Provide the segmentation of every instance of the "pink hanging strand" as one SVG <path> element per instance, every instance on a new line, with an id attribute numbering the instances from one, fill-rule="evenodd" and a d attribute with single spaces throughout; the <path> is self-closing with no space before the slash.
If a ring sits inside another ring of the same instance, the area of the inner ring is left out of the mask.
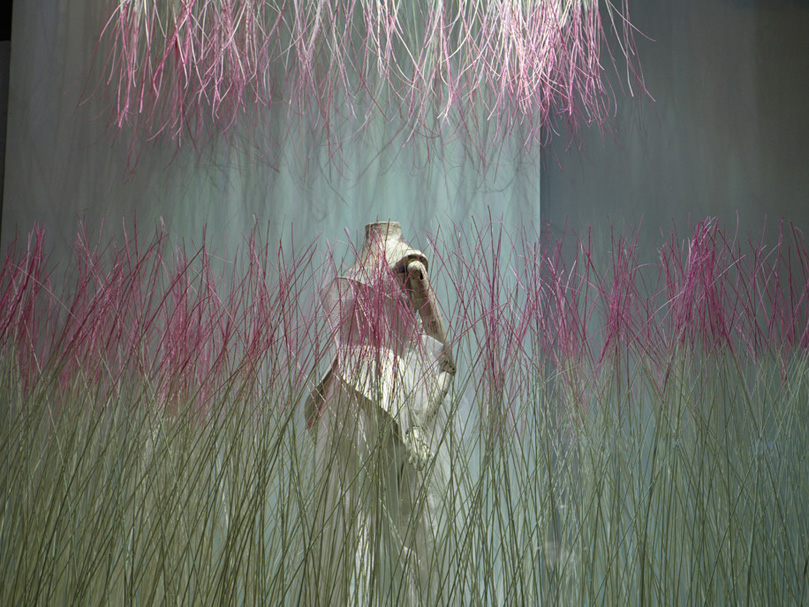
<path id="1" fill-rule="evenodd" d="M 615 95 L 605 81 L 606 63 L 612 63 L 617 72 L 616 54 L 627 62 L 628 91 L 645 90 L 636 55 L 626 1 L 602 3 L 601 11 L 592 0 L 467 0 L 463 2 L 403 2 L 399 0 L 122 0 L 113 6 L 97 48 L 106 61 L 103 95 L 110 106 L 112 124 L 131 133 L 134 145 L 163 135 L 181 145 L 189 139 L 196 144 L 208 137 L 230 135 L 232 140 L 260 136 L 259 125 L 272 105 L 280 105 L 288 131 L 317 133 L 336 151 L 346 136 L 359 136 L 372 119 L 381 119 L 399 129 L 406 139 L 425 141 L 460 136 L 489 148 L 518 131 L 521 147 L 542 141 L 561 123 L 574 132 L 583 124 L 604 125 L 615 109 Z M 358 119 L 360 126 L 346 126 L 348 117 Z"/>

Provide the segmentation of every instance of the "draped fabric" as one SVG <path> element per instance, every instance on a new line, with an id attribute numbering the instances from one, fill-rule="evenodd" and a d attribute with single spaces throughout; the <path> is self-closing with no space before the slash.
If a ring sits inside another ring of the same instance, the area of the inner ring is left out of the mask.
<path id="1" fill-rule="evenodd" d="M 373 239 L 375 226 L 367 226 L 369 236 L 356 263 L 328 285 L 323 294 L 323 308 L 329 319 L 334 345 L 333 363 L 306 403 L 306 418 L 315 442 L 315 496 L 312 519 L 313 548 L 308 551 L 306 569 L 308 605 L 346 604 L 357 605 L 385 604 L 398 596 L 397 604 L 419 605 L 431 595 L 429 568 L 432 551 L 433 524 L 440 520 L 446 491 L 448 463 L 444 418 L 418 430 L 424 430 L 431 460 L 423 471 L 416 466 L 406 444 L 407 435 L 428 410 L 437 380 L 442 344 L 426 335 L 406 293 L 401 264 L 414 258 L 426 264 L 425 256 L 404 243 L 397 223 L 395 238 Z"/>

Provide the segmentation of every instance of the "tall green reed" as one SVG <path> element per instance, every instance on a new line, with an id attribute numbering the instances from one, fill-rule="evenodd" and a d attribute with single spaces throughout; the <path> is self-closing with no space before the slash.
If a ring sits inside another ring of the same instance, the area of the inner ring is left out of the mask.
<path id="1" fill-rule="evenodd" d="M 755 239 L 742 243 L 708 220 L 683 240 L 674 235 L 659 248 L 656 260 L 643 259 L 631 235 L 613 238 L 608 251 L 595 251 L 590 237 L 577 238 L 573 249 L 497 223 L 450 229 L 426 241 L 459 369 L 453 392 L 441 415 L 438 456 L 419 477 L 434 536 L 431 553 L 423 554 L 431 580 L 419 601 L 432 605 L 796 604 L 809 603 L 809 482 L 806 478 L 809 257 L 800 232 L 787 226 L 771 250 Z M 188 255 L 158 229 L 152 238 L 90 243 L 83 234 L 63 279 L 51 277 L 42 232 L 33 232 L 28 245 L 8 250 L 0 279 L 0 421 L 0 528 L 0 604 L 179 604 L 290 605 L 308 601 L 306 555 L 320 548 L 314 513 L 323 499 L 301 405 L 330 360 L 330 330 L 317 305 L 317 292 L 342 263 L 312 243 L 300 250 L 269 244 L 257 232 L 247 237 L 240 258 L 225 264 L 203 246 Z M 405 598 L 380 583 L 375 604 L 405 604 Z M 352 585 L 346 577 L 330 580 L 335 588 Z"/>

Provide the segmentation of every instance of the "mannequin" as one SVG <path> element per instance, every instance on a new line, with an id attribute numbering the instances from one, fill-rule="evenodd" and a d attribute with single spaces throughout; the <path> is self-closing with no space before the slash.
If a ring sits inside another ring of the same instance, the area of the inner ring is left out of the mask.
<path id="1" fill-rule="evenodd" d="M 355 264 L 326 288 L 322 296 L 337 351 L 333 363 L 305 403 L 306 423 L 314 436 L 318 485 L 312 529 L 313 544 L 307 559 L 309 604 L 362 605 L 409 597 L 409 603 L 418 605 L 425 593 L 426 576 L 423 571 L 430 548 L 430 534 L 425 522 L 434 449 L 433 423 L 451 387 L 456 370 L 434 292 L 429 284 L 427 256 L 403 242 L 400 224 L 392 221 L 366 225 L 366 240 Z"/>

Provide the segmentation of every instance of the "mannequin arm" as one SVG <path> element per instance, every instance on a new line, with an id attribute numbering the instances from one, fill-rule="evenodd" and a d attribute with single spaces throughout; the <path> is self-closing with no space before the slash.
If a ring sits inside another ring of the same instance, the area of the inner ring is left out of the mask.
<path id="1" fill-rule="evenodd" d="M 430 284 L 426 268 L 421 261 L 413 260 L 407 266 L 407 281 L 411 303 L 420 316 L 425 333 L 442 344 L 442 352 L 439 359 L 441 371 L 454 376 L 456 368 L 453 356 L 447 343 L 446 331 L 440 313 L 435 296 Z"/>
<path id="2" fill-rule="evenodd" d="M 411 303 L 422 319 L 422 325 L 426 334 L 441 343 L 442 349 L 439 358 L 439 371 L 434 386 L 429 395 L 427 406 L 415 415 L 414 424 L 408 431 L 405 440 L 411 454 L 411 462 L 421 469 L 431 457 L 426 435 L 423 429 L 431 423 L 448 393 L 456 371 L 456 365 L 447 341 L 446 331 L 440 313 L 435 296 L 430 284 L 426 268 L 421 261 L 413 260 L 407 266 L 407 283 Z"/>

